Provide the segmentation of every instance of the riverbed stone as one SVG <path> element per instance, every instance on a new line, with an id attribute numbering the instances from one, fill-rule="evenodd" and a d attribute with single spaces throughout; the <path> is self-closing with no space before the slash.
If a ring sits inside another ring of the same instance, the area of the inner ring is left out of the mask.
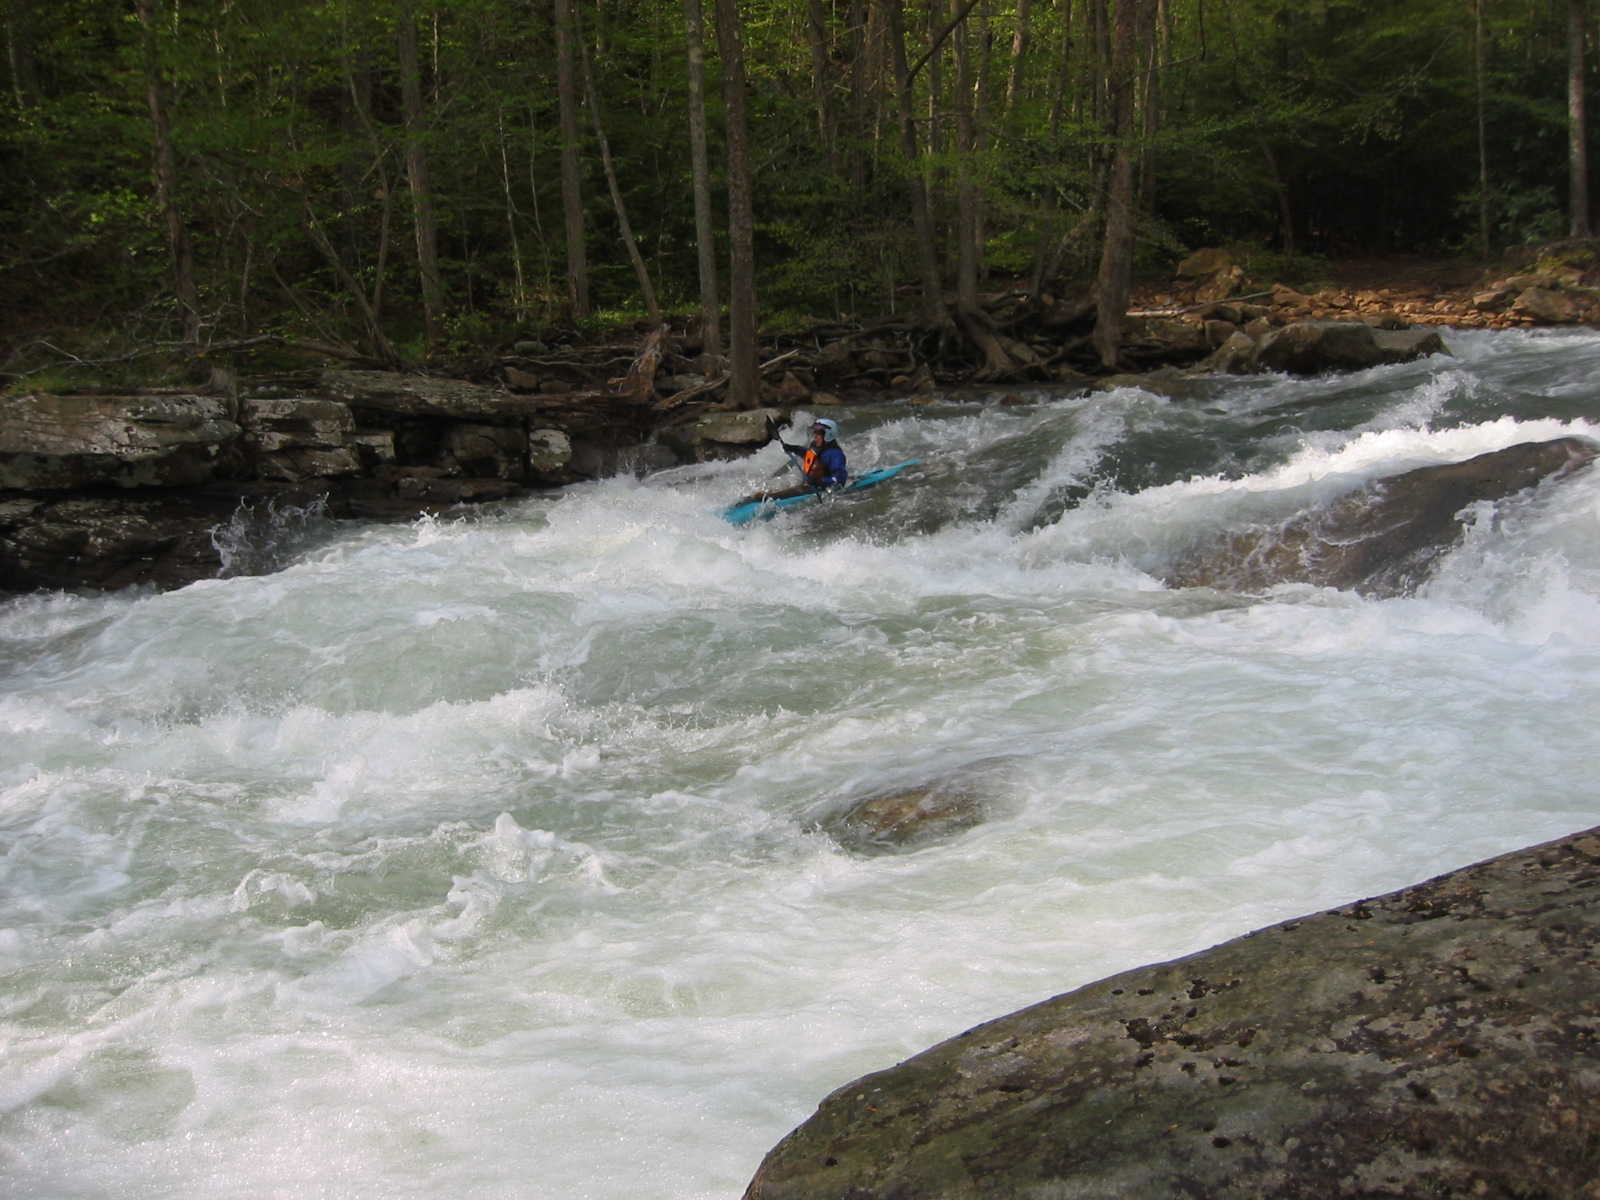
<path id="1" fill-rule="evenodd" d="M 1285 922 L 1177 960 L 1127 971 L 974 1028 L 897 1065 L 842 1086 L 767 1155 L 745 1192 L 745 1200 L 976 1200 L 981 1197 L 1391 1198 L 1495 1196 L 1595 1200 L 1600 1172 L 1600 861 L 1600 827 L 1457 870 L 1412 887 Z"/>

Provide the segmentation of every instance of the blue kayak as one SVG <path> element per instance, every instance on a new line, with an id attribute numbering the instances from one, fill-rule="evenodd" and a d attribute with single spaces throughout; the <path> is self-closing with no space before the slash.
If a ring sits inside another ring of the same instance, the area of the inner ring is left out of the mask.
<path id="1" fill-rule="evenodd" d="M 723 518 L 731 524 L 743 525 L 755 520 L 767 520 L 776 516 L 781 509 L 843 495 L 872 487 L 891 478 L 907 468 L 919 463 L 921 459 L 912 459 L 890 466 L 869 471 L 849 482 L 845 487 L 827 492 L 815 492 L 787 498 L 740 502 L 730 506 L 722 512 Z"/>

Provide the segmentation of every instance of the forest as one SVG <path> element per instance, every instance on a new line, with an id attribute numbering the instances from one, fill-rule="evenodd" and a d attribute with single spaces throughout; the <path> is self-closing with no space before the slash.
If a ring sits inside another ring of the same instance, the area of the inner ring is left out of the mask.
<path id="1" fill-rule="evenodd" d="M 984 295 L 1082 290 L 1099 309 L 1096 339 L 1113 339 L 1131 278 L 1166 271 L 1191 249 L 1222 245 L 1259 264 L 1394 253 L 1484 256 L 1510 245 L 1589 233 L 1586 103 L 1594 22 L 1583 0 L 692 0 L 6 0 L 0 148 L 0 384 L 60 363 L 113 361 L 156 347 L 191 356 L 270 344 L 388 365 L 426 366 L 520 339 L 573 340 L 620 328 L 682 327 L 696 349 L 730 363 L 734 399 L 753 395 L 756 342 L 773 331 L 889 315 L 950 331 L 1003 372 L 1006 346 L 991 336 Z"/>

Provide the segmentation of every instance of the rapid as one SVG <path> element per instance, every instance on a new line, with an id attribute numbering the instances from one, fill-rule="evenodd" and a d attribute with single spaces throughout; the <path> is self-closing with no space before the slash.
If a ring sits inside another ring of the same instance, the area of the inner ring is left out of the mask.
<path id="1" fill-rule="evenodd" d="M 18 596 L 0 607 L 0 1193 L 10 1197 L 735 1198 L 766 1151 L 831 1089 L 985 1020 L 1120 970 L 1192 952 L 1266 924 L 1395 888 L 1600 821 L 1591 773 L 1600 702 L 1600 469 L 1486 507 L 1417 595 L 1381 600 L 1294 584 L 1251 595 L 1164 587 L 1160 568 L 1214 533 L 1277 520 L 1378 477 L 1545 437 L 1600 437 L 1600 333 L 1445 332 L 1453 355 L 1341 377 L 1194 380 L 1170 398 L 1130 387 L 1089 397 L 1044 389 L 835 410 L 854 472 L 918 456 L 922 466 L 857 498 L 735 529 L 716 510 L 781 467 L 782 453 L 591 483 L 462 517 L 388 526 L 291 521 L 287 568 L 156 593 Z M 816 826 L 855 798 L 968 771 L 987 781 L 988 818 L 969 831 L 895 855 L 847 853 Z"/>

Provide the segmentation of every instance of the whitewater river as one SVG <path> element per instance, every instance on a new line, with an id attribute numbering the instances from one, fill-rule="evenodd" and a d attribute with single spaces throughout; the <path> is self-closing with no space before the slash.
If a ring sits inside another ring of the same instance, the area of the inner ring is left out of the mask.
<path id="1" fill-rule="evenodd" d="M 1020 390 L 1021 405 L 952 394 L 939 404 L 836 410 L 855 471 L 919 456 L 924 465 L 857 499 L 739 530 L 715 510 L 780 467 L 782 454 L 594 483 L 465 518 L 392 526 L 311 525 L 284 570 L 153 594 L 23 597 L 0 604 L 0 1195 L 13 1198 L 736 1198 L 766 1150 L 835 1087 L 984 1020 L 1095 979 L 1597 823 L 1593 746 L 1600 717 L 1600 469 L 1484 510 L 1420 595 L 1387 601 L 1296 585 L 1253 596 L 1163 587 L 1160 568 L 1215 533 L 1278 520 L 1373 478 L 1532 440 L 1600 432 L 1600 334 L 1449 333 L 1455 356 L 1333 379 L 1208 381 L 1173 399 L 1129 389 L 1093 397 Z M 911 852 L 870 857 L 844 851 L 815 826 L 853 799 L 959 774 L 978 779 L 990 805 L 983 825 Z"/>

